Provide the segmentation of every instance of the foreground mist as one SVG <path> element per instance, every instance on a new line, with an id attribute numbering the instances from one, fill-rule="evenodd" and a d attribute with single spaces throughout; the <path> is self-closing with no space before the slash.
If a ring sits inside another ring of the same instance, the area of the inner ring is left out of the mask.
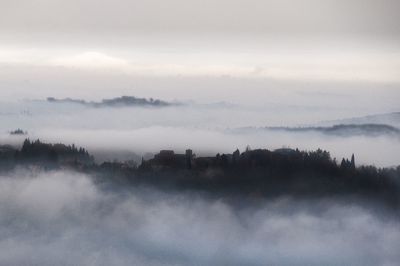
<path id="1" fill-rule="evenodd" d="M 398 247 L 400 243 L 400 226 L 398 214 L 381 207 L 377 208 L 362 202 L 334 197 L 315 200 L 295 200 L 288 197 L 279 197 L 272 200 L 258 199 L 254 201 L 238 198 L 212 197 L 204 193 L 169 191 L 162 191 L 144 186 L 135 187 L 106 182 L 87 175 L 66 171 L 35 172 L 23 170 L 17 170 L 0 176 L 0 265 L 241 265 L 398 265 L 400 258 Z"/>

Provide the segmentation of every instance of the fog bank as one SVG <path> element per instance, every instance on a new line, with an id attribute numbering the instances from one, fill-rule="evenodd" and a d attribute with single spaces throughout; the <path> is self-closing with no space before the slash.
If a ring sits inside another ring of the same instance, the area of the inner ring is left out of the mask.
<path id="1" fill-rule="evenodd" d="M 230 153 L 239 148 L 242 152 L 248 144 L 253 148 L 275 149 L 285 147 L 313 150 L 320 148 L 330 151 L 332 156 L 338 159 L 350 157 L 354 152 L 357 164 L 369 164 L 388 167 L 400 164 L 400 139 L 398 134 L 387 134 L 385 130 L 377 132 L 364 127 L 362 133 L 356 130 L 343 130 L 336 134 L 326 134 L 322 131 L 308 131 L 268 130 L 267 126 L 296 126 L 315 123 L 325 117 L 341 117 L 340 112 L 334 110 L 320 111 L 324 108 L 310 108 L 285 105 L 276 105 L 253 107 L 231 104 L 226 102 L 205 104 L 190 102 L 180 106 L 166 106 L 162 108 L 122 107 L 117 108 L 107 107 L 98 108 L 74 103 L 57 103 L 40 101 L 24 101 L 17 103 L 8 102 L 0 105 L 0 144 L 10 144 L 21 145 L 25 138 L 40 139 L 46 142 L 73 144 L 87 148 L 94 155 L 101 153 L 101 158 L 125 160 L 130 159 L 138 160 L 147 153 L 155 153 L 162 149 L 172 149 L 180 153 L 190 147 L 197 155 L 214 155 L 221 152 Z M 400 124 L 397 116 L 387 115 L 384 120 L 376 120 L 395 127 L 391 130 L 395 132 Z M 26 136 L 11 136 L 9 132 L 18 128 L 28 132 Z M 358 121 L 349 120 L 353 123 Z"/>
<path id="2" fill-rule="evenodd" d="M 29 173 L 19 171 L 0 177 L 0 264 L 9 265 L 115 265 L 222 265 L 390 265 L 397 265 L 400 261 L 397 248 L 400 244 L 400 226 L 398 217 L 383 212 L 379 214 L 363 204 L 347 204 L 342 200 L 328 199 L 317 202 L 292 200 L 288 198 L 281 198 L 251 206 L 238 206 L 223 199 L 209 199 L 203 195 L 175 192 L 162 192 L 146 188 L 125 188 L 103 183 L 95 184 L 89 176 L 68 172 Z"/>

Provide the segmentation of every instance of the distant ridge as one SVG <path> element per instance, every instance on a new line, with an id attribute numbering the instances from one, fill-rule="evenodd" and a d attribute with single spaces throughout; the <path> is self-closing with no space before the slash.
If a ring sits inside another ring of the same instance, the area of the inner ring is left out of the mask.
<path id="1" fill-rule="evenodd" d="M 47 102 L 54 103 L 70 103 L 83 105 L 91 107 L 126 107 L 145 106 L 160 107 L 164 107 L 173 105 L 177 105 L 177 103 L 172 103 L 164 101 L 158 99 L 148 98 L 150 99 L 144 98 L 139 98 L 132 96 L 122 96 L 120 97 L 112 98 L 108 99 L 104 99 L 99 102 L 90 101 L 86 101 L 81 99 L 77 99 L 67 98 L 59 99 L 52 97 L 47 97 Z"/>
<path id="2" fill-rule="evenodd" d="M 251 128 L 253 127 L 233 129 L 233 133 L 248 133 L 256 131 L 282 131 L 292 133 L 299 133 L 314 132 L 321 133 L 327 135 L 338 136 L 343 137 L 350 136 L 368 136 L 372 137 L 385 136 L 400 137 L 400 129 L 390 125 L 382 124 L 340 124 L 331 126 L 323 127 L 271 127 Z"/>
<path id="3" fill-rule="evenodd" d="M 381 124 L 393 126 L 399 128 L 400 128 L 400 112 L 392 112 L 390 113 L 386 113 L 369 115 L 365 116 L 348 118 L 342 119 L 337 120 L 325 121 L 318 123 L 319 126 L 331 126 L 337 124 Z"/>

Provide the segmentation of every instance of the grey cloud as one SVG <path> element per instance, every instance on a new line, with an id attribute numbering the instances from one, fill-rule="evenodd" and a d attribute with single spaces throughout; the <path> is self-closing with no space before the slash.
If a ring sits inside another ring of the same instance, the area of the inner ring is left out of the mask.
<path id="1" fill-rule="evenodd" d="M 281 1 L 273 0 L 263 1 L 257 0 L 245 1 L 241 0 L 229 1 L 225 0 L 219 1 L 175 0 L 169 1 L 149 0 L 151 1 L 104 0 L 100 1 L 88 0 L 81 1 L 45 0 L 36 1 L 18 0 L 16 1 L 2 1 L 0 14 L 2 29 L 27 31 L 31 30 L 40 31 L 93 31 L 102 32 L 156 31 L 160 32 L 177 31 L 203 31 L 246 32 L 251 31 L 269 33 L 278 33 L 282 32 L 295 33 L 315 32 L 320 33 L 334 32 L 343 33 L 384 33 L 399 34 L 399 19 L 396 12 L 400 7 L 399 2 L 395 0 L 353 0 L 349 1 L 341 0 L 326 0 L 322 1 L 312 0 L 291 1 L 287 0 Z"/>

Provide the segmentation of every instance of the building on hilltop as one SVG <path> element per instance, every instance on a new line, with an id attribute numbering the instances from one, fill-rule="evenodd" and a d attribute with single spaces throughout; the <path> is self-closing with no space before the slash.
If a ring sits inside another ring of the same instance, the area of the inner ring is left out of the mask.
<path id="1" fill-rule="evenodd" d="M 187 149 L 184 154 L 177 154 L 172 150 L 162 150 L 157 154 L 153 157 L 155 158 L 149 160 L 149 164 L 153 167 L 157 168 L 158 167 L 182 168 L 184 168 L 191 169 L 193 165 L 193 160 L 195 156 L 192 150 L 188 149 Z"/>

